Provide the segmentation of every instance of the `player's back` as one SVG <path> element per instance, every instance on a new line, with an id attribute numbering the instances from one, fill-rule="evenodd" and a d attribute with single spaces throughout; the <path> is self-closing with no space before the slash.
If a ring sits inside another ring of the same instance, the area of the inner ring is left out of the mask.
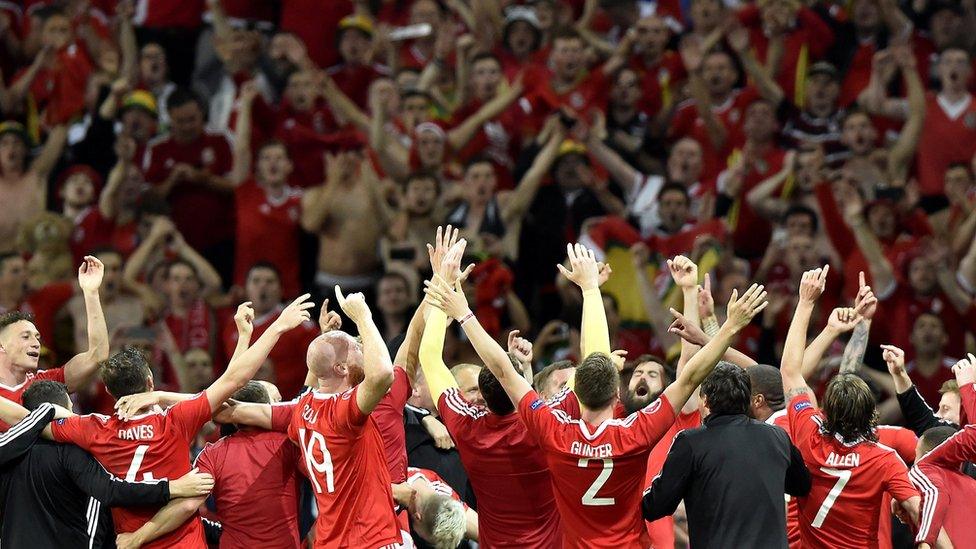
<path id="1" fill-rule="evenodd" d="M 316 522 L 316 547 L 374 549 L 397 543 L 400 539 L 399 530 L 395 517 L 390 478 L 386 462 L 383 443 L 374 420 L 360 410 L 356 400 L 357 387 L 338 394 L 327 394 L 311 391 L 300 398 L 288 429 L 289 438 L 298 443 L 309 474 L 320 518 Z"/>
<path id="2" fill-rule="evenodd" d="M 440 415 L 455 441 L 463 464 L 478 501 L 479 527 L 479 544 L 487 548 L 510 547 L 541 549 L 560 548 L 562 537 L 560 517 L 555 504 L 549 468 L 536 440 L 530 436 L 515 413 L 502 416 L 490 413 L 485 408 L 469 405 L 455 387 L 443 393 L 438 404 Z"/>
<path id="3" fill-rule="evenodd" d="M 549 465 L 557 506 L 561 514 L 567 547 L 608 548 L 648 547 L 648 540 L 640 510 L 640 503 L 649 453 L 656 442 L 661 439 L 675 420 L 674 410 L 666 397 L 662 397 L 647 407 L 624 418 L 607 420 L 598 426 L 591 426 L 582 420 L 569 417 L 564 411 L 551 408 L 533 391 L 529 391 L 519 404 L 519 414 L 528 429 L 539 441 Z"/>
<path id="4" fill-rule="evenodd" d="M 190 470 L 190 444 L 199 430 L 210 418 L 211 410 L 205 392 L 181 403 L 165 411 L 155 411 L 139 415 L 124 421 L 115 416 L 91 415 L 73 417 L 56 421 L 52 426 L 55 440 L 73 443 L 87 450 L 112 474 L 128 481 L 148 481 L 179 478 Z M 162 548 L 175 547 L 188 548 L 205 547 L 203 529 L 198 517 L 194 516 L 180 527 L 144 546 L 148 548 Z M 112 508 L 117 533 L 134 532 L 154 516 L 158 508 L 150 507 Z"/>

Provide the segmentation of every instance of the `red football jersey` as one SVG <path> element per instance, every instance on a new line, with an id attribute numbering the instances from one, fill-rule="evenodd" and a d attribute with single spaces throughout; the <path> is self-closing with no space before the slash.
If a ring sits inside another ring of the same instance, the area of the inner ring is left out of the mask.
<path id="1" fill-rule="evenodd" d="M 190 471 L 190 445 L 200 428 L 211 419 L 211 409 L 205 391 L 191 399 L 177 404 L 165 411 L 150 412 L 122 422 L 118 417 L 92 414 L 59 420 L 51 424 L 54 439 L 59 442 L 72 443 L 90 452 L 109 473 L 129 481 L 150 481 L 179 478 Z M 204 532 L 199 516 L 195 516 L 173 531 L 144 546 L 148 548 L 205 548 Z M 147 506 L 130 508 L 113 508 L 112 513 L 117 533 L 134 532 L 154 516 L 160 507 Z"/>
<path id="2" fill-rule="evenodd" d="M 823 546 L 841 548 L 878 548 L 878 522 L 883 493 L 887 491 L 900 502 L 918 495 L 908 479 L 908 468 L 895 451 L 885 446 L 866 440 L 848 444 L 822 432 L 823 416 L 805 394 L 793 398 L 787 406 L 791 438 L 801 453 L 812 477 L 812 487 L 809 496 L 797 498 L 800 520 L 800 535 L 803 546 Z"/>
<path id="3" fill-rule="evenodd" d="M 436 493 L 449 497 L 456 501 L 461 502 L 467 510 L 468 506 L 461 499 L 457 492 L 434 471 L 427 469 L 413 467 L 409 467 L 407 471 L 407 478 L 406 482 L 411 486 L 420 481 L 425 481 L 430 489 Z"/>
<path id="4" fill-rule="evenodd" d="M 404 423 L 404 408 L 412 392 L 410 382 L 406 372 L 401 366 L 394 366 L 394 380 L 390 390 L 379 402 L 371 415 L 375 422 L 383 442 L 386 461 L 390 477 L 393 483 L 403 483 L 406 479 L 407 464 L 406 441 Z"/>
<path id="5" fill-rule="evenodd" d="M 911 480 L 921 493 L 922 499 L 919 527 L 915 543 L 925 542 L 933 546 L 941 529 L 945 529 L 955 547 L 976 547 L 976 530 L 972 526 L 972 504 L 976 499 L 976 480 L 958 471 L 964 462 L 976 460 L 976 426 L 968 425 L 920 459 L 910 472 Z"/>
<path id="6" fill-rule="evenodd" d="M 243 287 L 248 270 L 258 261 L 267 261 L 273 264 L 280 273 L 283 297 L 289 299 L 299 295 L 300 286 L 299 259 L 299 224 L 301 213 L 301 191 L 287 186 L 281 199 L 271 199 L 265 190 L 251 178 L 235 189 L 236 226 L 234 283 Z"/>
<path id="7" fill-rule="evenodd" d="M 300 398 L 288 429 L 288 437 L 299 445 L 308 472 L 319 513 L 315 528 L 315 548 L 360 548 L 367 549 L 393 547 L 401 540 L 399 527 L 395 516 L 390 477 L 385 463 L 383 443 L 375 420 L 360 410 L 356 401 L 358 386 L 339 394 L 326 394 L 312 391 Z"/>
<path id="8" fill-rule="evenodd" d="M 471 405 L 462 396 L 457 388 L 450 388 L 439 397 L 438 404 L 439 417 L 451 434 L 478 501 L 479 544 L 492 548 L 504 547 L 534 549 L 549 549 L 561 547 L 562 533 L 560 515 L 556 508 L 549 468 L 535 440 L 528 433 L 515 413 L 502 416 L 491 413 L 485 408 Z"/>
<path id="9" fill-rule="evenodd" d="M 730 98 L 721 104 L 711 108 L 729 134 L 722 148 L 716 148 L 707 132 L 703 119 L 699 115 L 696 103 L 692 100 L 687 100 L 678 106 L 670 125 L 669 136 L 673 141 L 683 137 L 690 137 L 701 145 L 704 155 L 703 171 L 700 180 L 705 181 L 713 179 L 728 166 L 728 157 L 734 148 L 741 146 L 745 140 L 742 128 L 747 107 L 755 100 L 759 98 L 758 92 L 752 87 L 734 90 Z"/>
<path id="10" fill-rule="evenodd" d="M 945 192 L 943 175 L 950 165 L 957 162 L 968 163 L 976 152 L 976 101 L 971 94 L 959 105 L 946 105 L 937 94 L 931 93 L 926 98 L 926 114 L 920 139 L 916 151 L 916 173 L 918 177 L 919 189 L 923 196 L 938 195 Z"/>
<path id="11" fill-rule="evenodd" d="M 45 370 L 39 370 L 35 372 L 27 372 L 23 382 L 15 386 L 10 386 L 0 383 L 0 396 L 15 403 L 21 404 L 24 391 L 32 384 L 36 381 L 49 380 L 65 383 L 64 369 L 62 367 Z M 0 432 L 6 431 L 10 426 L 6 423 L 0 420 Z"/>
<path id="12" fill-rule="evenodd" d="M 664 436 L 675 420 L 674 410 L 664 395 L 646 408 L 621 419 L 611 419 L 594 428 L 580 419 L 572 419 L 563 411 L 552 408 L 534 391 L 529 391 L 519 403 L 519 415 L 530 434 L 537 439 L 549 465 L 557 507 L 562 516 L 566 547 L 597 548 L 647 547 L 649 542 L 640 511 L 640 502 L 649 454 L 653 446 Z"/>
<path id="13" fill-rule="evenodd" d="M 260 547 L 300 548 L 298 525 L 298 507 L 300 450 L 281 432 L 243 430 L 206 445 L 194 463 L 201 471 L 212 474 L 216 480 L 212 495 L 222 527 L 220 546 L 226 549 Z"/>

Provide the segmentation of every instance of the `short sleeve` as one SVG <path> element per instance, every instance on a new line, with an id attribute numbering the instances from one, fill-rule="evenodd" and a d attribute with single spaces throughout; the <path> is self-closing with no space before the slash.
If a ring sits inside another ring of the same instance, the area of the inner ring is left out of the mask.
<path id="1" fill-rule="evenodd" d="M 886 458 L 886 477 L 884 481 L 885 490 L 893 496 L 897 501 L 902 502 L 919 495 L 909 479 L 907 467 L 895 453 L 890 453 Z"/>
<path id="2" fill-rule="evenodd" d="M 673 406 L 665 395 L 661 395 L 658 399 L 642 409 L 634 413 L 637 417 L 634 426 L 640 438 L 637 442 L 641 444 L 646 441 L 656 442 L 662 438 L 675 422 L 676 418 Z"/>
<path id="3" fill-rule="evenodd" d="M 456 387 L 452 387 L 443 392 L 440 396 L 437 406 L 440 419 L 448 430 L 452 437 L 456 439 L 465 437 L 469 427 L 474 420 L 478 410 L 464 399 Z"/>
<path id="4" fill-rule="evenodd" d="M 557 427 L 558 422 L 554 414 L 563 412 L 550 408 L 537 392 L 533 390 L 526 393 L 520 401 L 518 407 L 519 416 L 530 434 L 543 446 L 548 446 Z"/>
<path id="5" fill-rule="evenodd" d="M 50 423 L 53 438 L 56 442 L 70 443 L 87 450 L 91 444 L 91 433 L 94 431 L 90 427 L 92 416 L 73 416 L 68 418 L 58 419 Z"/>
<path id="6" fill-rule="evenodd" d="M 574 391 L 570 387 L 565 387 L 549 399 L 547 403 L 550 408 L 561 410 L 573 418 L 577 418 L 581 417 L 581 411 L 578 399 Z"/>
<path id="7" fill-rule="evenodd" d="M 271 409 L 271 430 L 278 432 L 287 432 L 296 408 L 297 408 L 297 402 L 288 402 L 274 403 L 270 405 Z"/>
<path id="8" fill-rule="evenodd" d="M 54 381 L 62 383 L 65 383 L 64 367 L 60 367 L 39 371 L 34 378 L 35 381 L 46 380 Z"/>
<path id="9" fill-rule="evenodd" d="M 214 459 L 213 461 L 214 446 L 212 443 L 208 443 L 197 457 L 193 465 L 194 467 L 199 469 L 201 473 L 208 473 L 216 477 Z"/>
<path id="10" fill-rule="evenodd" d="M 191 399 L 178 403 L 169 410 L 168 414 L 171 418 L 176 432 L 187 441 L 191 441 L 203 426 L 211 419 L 212 413 L 209 402 L 205 392 L 200 392 Z"/>
<path id="11" fill-rule="evenodd" d="M 333 414 L 331 413 L 332 423 L 331 427 L 340 432 L 353 435 L 357 434 L 366 423 L 369 415 L 363 413 L 359 407 L 356 397 L 360 384 L 355 387 L 335 397 Z"/>
<path id="12" fill-rule="evenodd" d="M 805 442 L 811 439 L 814 433 L 819 432 L 820 425 L 818 421 L 819 417 L 819 411 L 810 400 L 809 396 L 805 393 L 795 397 L 788 403 L 787 408 L 790 435 L 795 445 L 802 450 L 807 446 Z"/>

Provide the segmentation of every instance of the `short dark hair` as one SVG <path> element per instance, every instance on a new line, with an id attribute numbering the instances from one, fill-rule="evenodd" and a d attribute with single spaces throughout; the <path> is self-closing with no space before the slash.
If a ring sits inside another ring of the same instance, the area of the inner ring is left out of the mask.
<path id="1" fill-rule="evenodd" d="M 602 409 L 609 405 L 618 394 L 619 374 L 609 355 L 602 353 L 590 353 L 577 368 L 575 374 L 575 385 L 574 390 L 581 405 L 592 410 Z"/>
<path id="2" fill-rule="evenodd" d="M 463 173 L 466 174 L 474 166 L 480 164 L 487 164 L 494 170 L 495 165 L 493 161 L 487 156 L 482 154 L 477 154 L 465 162 L 463 168 Z"/>
<path id="3" fill-rule="evenodd" d="M 41 380 L 33 383 L 26 389 L 22 395 L 22 405 L 27 409 L 32 411 L 37 409 L 41 404 L 45 403 L 56 404 L 62 407 L 69 398 L 69 395 L 66 384 L 50 380 Z"/>
<path id="4" fill-rule="evenodd" d="M 251 273 L 256 270 L 261 269 L 272 271 L 280 282 L 281 278 L 280 270 L 273 264 L 269 261 L 263 260 L 259 260 L 250 266 L 245 277 L 245 279 L 250 276 Z"/>
<path id="5" fill-rule="evenodd" d="M 169 261 L 166 265 L 166 275 L 167 279 L 170 276 L 172 268 L 178 265 L 183 265 L 190 269 L 193 274 L 199 279 L 199 274 L 196 268 L 193 264 L 186 260 L 181 258 L 177 258 Z"/>
<path id="6" fill-rule="evenodd" d="M 807 206 L 800 204 L 794 204 L 785 211 L 782 217 L 782 222 L 785 223 L 787 219 L 794 216 L 801 215 L 807 216 L 810 219 L 812 228 L 814 235 L 819 231 L 819 220 L 815 211 Z"/>
<path id="7" fill-rule="evenodd" d="M 32 313 L 14 310 L 6 313 L 0 314 L 0 333 L 9 326 L 20 321 L 27 321 L 32 323 L 36 322 Z"/>
<path id="8" fill-rule="evenodd" d="M 501 62 L 498 56 L 493 53 L 489 51 L 478 52 L 470 61 L 470 67 L 477 63 L 481 61 L 487 60 L 491 60 L 495 62 L 501 67 Z"/>
<path id="9" fill-rule="evenodd" d="M 782 383 L 782 377 L 779 369 L 773 366 L 764 364 L 757 364 L 750 367 L 745 370 L 750 380 L 752 395 L 762 394 L 770 409 L 774 411 L 779 411 L 785 407 L 785 400 Z"/>
<path id="10" fill-rule="evenodd" d="M 577 40 L 581 42 L 584 42 L 580 34 L 571 27 L 559 27 L 552 34 L 552 38 L 551 43 L 554 44 L 558 40 Z"/>
<path id="11" fill-rule="evenodd" d="M 264 385 L 257 381 L 250 381 L 232 395 L 232 399 L 242 402 L 266 404 L 270 403 L 270 397 Z"/>
<path id="12" fill-rule="evenodd" d="M 491 372 L 489 368 L 482 368 L 479 373 L 478 378 L 478 386 L 487 407 L 492 413 L 501 416 L 509 415 L 515 411 L 515 407 L 511 400 L 498 380 Z M 515 365 L 515 362 L 509 353 L 509 357 Z"/>
<path id="13" fill-rule="evenodd" d="M 271 138 L 264 141 L 260 144 L 256 150 L 256 157 L 262 151 L 267 148 L 272 147 L 278 147 L 282 148 L 285 152 L 286 156 L 291 157 L 288 147 L 286 143 L 280 139 L 276 138 Z"/>
<path id="14" fill-rule="evenodd" d="M 714 369 L 702 383 L 700 390 L 702 397 L 706 398 L 709 411 L 713 414 L 747 414 L 750 407 L 750 401 L 752 393 L 751 381 L 745 370 L 733 364 L 721 360 Z"/>
<path id="15" fill-rule="evenodd" d="M 845 442 L 852 443 L 860 439 L 877 441 L 876 427 L 878 416 L 875 399 L 869 386 L 857 375 L 849 373 L 837 374 L 828 384 L 823 401 L 824 422 L 823 429 L 828 435 L 839 435 Z"/>
<path id="16" fill-rule="evenodd" d="M 683 184 L 671 182 L 663 185 L 658 193 L 658 198 L 662 197 L 665 193 L 670 192 L 677 192 L 681 194 L 684 198 L 687 204 L 690 204 L 690 196 L 687 189 Z"/>
<path id="17" fill-rule="evenodd" d="M 415 171 L 408 175 L 404 183 L 404 189 L 408 188 L 414 181 L 433 181 L 439 192 L 440 188 L 440 182 L 436 174 L 422 170 L 420 171 Z"/>
<path id="18" fill-rule="evenodd" d="M 533 378 L 533 385 L 537 390 L 541 390 L 543 385 L 545 385 L 554 372 L 557 371 L 567 369 L 574 368 L 578 365 L 570 360 L 560 360 L 548 365 L 535 374 Z"/>
<path id="19" fill-rule="evenodd" d="M 929 428 L 924 432 L 920 438 L 921 442 L 921 447 L 924 453 L 927 453 L 944 442 L 958 432 L 955 428 L 945 425 Z"/>
<path id="20" fill-rule="evenodd" d="M 127 346 L 103 362 L 99 366 L 99 376 L 108 391 L 114 398 L 119 399 L 125 396 L 145 392 L 148 388 L 145 380 L 153 374 L 147 356 L 139 349 Z"/>
<path id="21" fill-rule="evenodd" d="M 166 102 L 168 110 L 172 110 L 178 108 L 190 103 L 194 103 L 199 107 L 201 111 L 204 111 L 203 102 L 197 94 L 191 90 L 183 87 L 177 87 L 170 95 Z"/>

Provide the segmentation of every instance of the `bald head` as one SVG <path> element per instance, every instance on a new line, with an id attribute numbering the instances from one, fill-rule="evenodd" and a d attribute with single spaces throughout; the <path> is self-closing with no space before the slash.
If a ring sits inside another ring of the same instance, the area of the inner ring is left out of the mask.
<path id="1" fill-rule="evenodd" d="M 341 331 L 329 331 L 319 336 L 309 345 L 307 353 L 307 364 L 310 371 L 319 379 L 329 379 L 346 376 L 357 370 L 361 376 L 363 359 L 361 347 L 353 337 Z M 350 378 L 350 385 L 355 385 L 354 381 Z"/>

